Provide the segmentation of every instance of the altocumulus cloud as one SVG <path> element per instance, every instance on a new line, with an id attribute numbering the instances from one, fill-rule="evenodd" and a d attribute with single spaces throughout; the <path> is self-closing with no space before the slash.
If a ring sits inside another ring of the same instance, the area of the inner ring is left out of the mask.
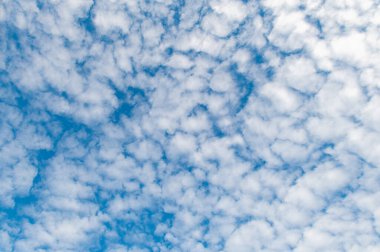
<path id="1" fill-rule="evenodd" d="M 0 250 L 5 252 L 54 251 L 145 251 L 239 251 L 306 251 L 380 251 L 380 2 L 376 0 L 177 0 L 83 0 L 79 1 L 3 0 L 0 4 Z"/>

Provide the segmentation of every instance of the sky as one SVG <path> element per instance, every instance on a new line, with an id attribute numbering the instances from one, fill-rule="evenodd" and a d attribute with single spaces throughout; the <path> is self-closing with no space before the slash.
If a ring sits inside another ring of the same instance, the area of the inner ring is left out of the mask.
<path id="1" fill-rule="evenodd" d="M 163 252 L 167 251 L 294 252 L 379 252 L 380 246 L 380 0 L 63 0 L 1 0 L 0 5 L 0 251 L 13 252 Z"/>

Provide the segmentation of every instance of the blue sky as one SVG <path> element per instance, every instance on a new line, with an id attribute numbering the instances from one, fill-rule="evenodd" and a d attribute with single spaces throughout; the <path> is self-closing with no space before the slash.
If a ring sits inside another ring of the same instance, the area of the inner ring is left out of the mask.
<path id="1" fill-rule="evenodd" d="M 111 0 L 52 1 L 5 0 L 0 2 L 0 251 L 30 252 L 108 251 L 112 252 L 205 251 L 292 251 L 301 252 L 324 251 L 380 251 L 380 9 L 379 0 L 209 0 Z"/>

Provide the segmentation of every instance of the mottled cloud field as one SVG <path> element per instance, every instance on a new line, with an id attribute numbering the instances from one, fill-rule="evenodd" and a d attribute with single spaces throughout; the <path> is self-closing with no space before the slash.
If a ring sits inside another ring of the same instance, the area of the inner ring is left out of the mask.
<path id="1" fill-rule="evenodd" d="M 98 0 L 2 0 L 0 4 L 0 251 L 9 252 L 153 251 L 302 252 L 338 251 L 380 252 L 380 2 L 376 0 Z"/>

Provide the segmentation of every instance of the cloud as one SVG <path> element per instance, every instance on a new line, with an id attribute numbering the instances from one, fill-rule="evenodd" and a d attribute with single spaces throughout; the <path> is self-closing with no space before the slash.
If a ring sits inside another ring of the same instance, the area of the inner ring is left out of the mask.
<path id="1" fill-rule="evenodd" d="M 181 1 L 98 1 L 2 1 L 0 5 L 0 122 L 0 250 L 9 251 L 329 251 L 378 251 L 380 225 L 379 182 L 379 84 L 378 10 L 375 1 L 247 1 L 243 0 Z"/>

